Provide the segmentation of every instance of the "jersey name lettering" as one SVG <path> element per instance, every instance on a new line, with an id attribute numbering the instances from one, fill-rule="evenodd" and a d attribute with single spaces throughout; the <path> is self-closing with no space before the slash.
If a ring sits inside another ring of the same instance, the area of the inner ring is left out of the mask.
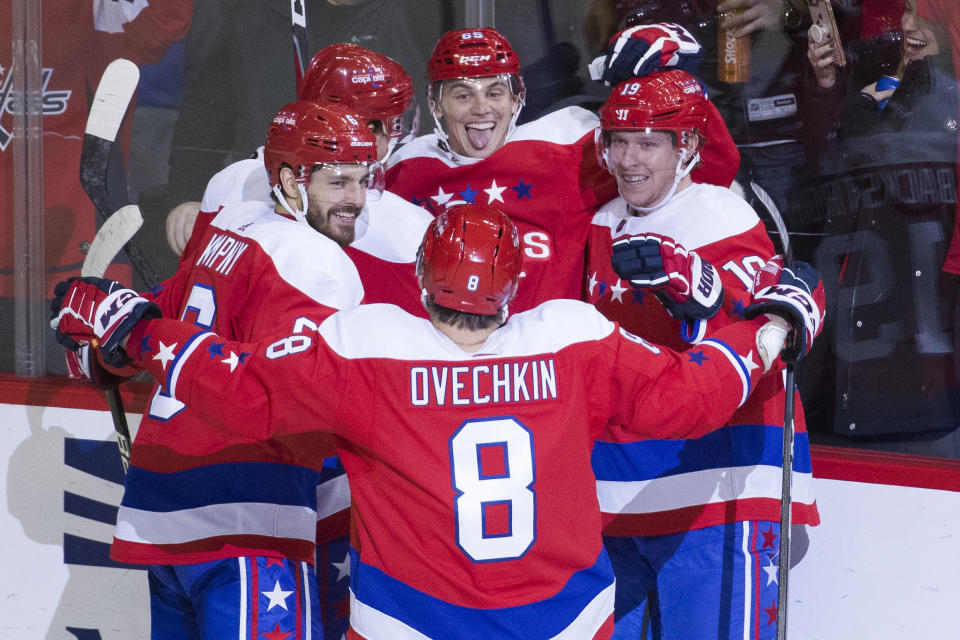
<path id="1" fill-rule="evenodd" d="M 501 363 L 497 362 L 483 363 L 470 366 L 418 366 L 410 368 L 411 402 L 412 406 L 480 405 L 557 399 L 557 387 L 554 360 L 552 359 Z"/>
<path id="2" fill-rule="evenodd" d="M 197 260 L 196 265 L 211 268 L 225 276 L 227 276 L 239 258 L 249 246 L 246 242 L 239 241 L 227 235 L 219 234 L 214 234 L 203 252 Z"/>

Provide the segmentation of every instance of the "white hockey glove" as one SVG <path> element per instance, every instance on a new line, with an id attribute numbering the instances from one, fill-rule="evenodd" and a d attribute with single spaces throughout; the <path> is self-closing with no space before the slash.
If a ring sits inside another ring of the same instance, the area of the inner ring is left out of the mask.
<path id="1" fill-rule="evenodd" d="M 644 76 L 654 71 L 676 69 L 695 74 L 702 57 L 702 46 L 690 32 L 676 23 L 658 23 L 632 27 L 617 33 L 609 41 L 606 54 L 595 59 L 588 66 L 591 78 L 612 86 L 631 78 Z"/>
<path id="2" fill-rule="evenodd" d="M 794 362 L 808 354 L 816 337 L 822 330 L 825 317 L 825 293 L 819 271 L 804 262 L 793 262 L 789 268 L 784 268 L 782 256 L 775 256 L 755 275 L 752 304 L 745 310 L 744 317 L 749 320 L 763 313 L 782 320 L 779 324 L 784 328 L 786 342 L 780 355 L 785 362 Z M 772 353 L 771 361 L 778 354 Z"/>
<path id="3" fill-rule="evenodd" d="M 719 275 L 710 263 L 701 259 L 696 252 L 688 251 L 670 238 L 655 234 L 646 234 L 620 237 L 613 240 L 612 268 L 621 279 L 629 282 L 633 288 L 652 290 L 673 317 L 679 319 L 709 319 L 717 313 L 723 301 L 723 290 Z"/>

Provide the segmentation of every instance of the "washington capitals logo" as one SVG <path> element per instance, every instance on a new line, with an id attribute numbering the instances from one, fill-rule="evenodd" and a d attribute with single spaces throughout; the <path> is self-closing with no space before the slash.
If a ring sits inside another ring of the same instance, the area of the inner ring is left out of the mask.
<path id="1" fill-rule="evenodd" d="M 355 84 L 369 84 L 372 88 L 377 89 L 382 88 L 386 80 L 384 73 L 380 70 L 375 68 L 366 69 L 366 74 L 356 74 L 351 77 L 351 82 Z"/>
<path id="2" fill-rule="evenodd" d="M 0 88 L 0 151 L 5 151 L 13 138 L 13 132 L 3 124 L 3 119 L 6 114 L 16 114 L 23 113 L 23 103 L 22 92 L 13 92 L 13 69 L 0 66 L 0 75 L 3 79 Z M 66 111 L 72 90 L 53 91 L 47 89 L 53 72 L 52 68 L 43 68 L 41 75 L 41 106 L 43 115 L 57 115 Z"/>

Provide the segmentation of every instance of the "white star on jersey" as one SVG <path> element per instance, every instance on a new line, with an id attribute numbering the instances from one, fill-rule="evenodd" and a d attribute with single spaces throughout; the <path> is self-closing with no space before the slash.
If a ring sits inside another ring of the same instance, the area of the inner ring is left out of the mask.
<path id="1" fill-rule="evenodd" d="M 767 581 L 766 585 L 768 586 L 772 583 L 778 584 L 778 566 L 774 564 L 772 558 L 768 558 L 769 565 L 762 567 L 763 571 L 767 574 Z"/>
<path id="2" fill-rule="evenodd" d="M 152 359 L 155 360 L 159 360 L 164 371 L 168 362 L 172 361 L 176 357 L 173 351 L 177 346 L 178 342 L 171 345 L 165 345 L 162 341 L 158 341 L 159 351 Z"/>
<path id="3" fill-rule="evenodd" d="M 275 581 L 275 588 L 271 591 L 260 592 L 269 599 L 269 602 L 267 610 L 271 610 L 275 606 L 280 606 L 285 610 L 289 610 L 284 600 L 294 591 L 285 591 L 280 589 L 279 581 Z"/>
<path id="4" fill-rule="evenodd" d="M 589 277 L 589 284 L 588 293 L 592 295 L 593 291 L 596 286 L 598 282 L 597 277 L 596 279 L 597 273 L 595 272 Z"/>
<path id="5" fill-rule="evenodd" d="M 231 351 L 230 353 L 230 357 L 224 359 L 220 361 L 229 366 L 232 373 L 239 362 L 239 357 L 235 352 Z"/>
<path id="6" fill-rule="evenodd" d="M 331 562 L 331 565 L 337 568 L 338 574 L 337 581 L 341 580 L 346 577 L 349 577 L 350 573 L 350 562 L 349 551 L 345 556 L 343 561 L 338 563 L 336 562 Z"/>
<path id="7" fill-rule="evenodd" d="M 756 363 L 753 357 L 753 352 L 752 350 L 742 359 L 748 371 L 748 375 L 752 375 L 753 370 L 759 367 L 760 365 Z"/>
<path id="8" fill-rule="evenodd" d="M 610 286 L 611 295 L 611 299 L 623 303 L 622 294 L 627 291 L 627 287 L 620 286 L 621 281 L 617 280 L 614 284 Z"/>
<path id="9" fill-rule="evenodd" d="M 451 198 L 455 194 L 451 193 L 445 193 L 442 188 L 442 186 L 439 186 L 437 195 L 430 197 L 439 205 L 445 205 Z"/>
<path id="10" fill-rule="evenodd" d="M 508 187 L 499 187 L 494 179 L 492 182 L 491 187 L 483 190 L 488 194 L 488 204 L 492 204 L 496 200 L 502 203 L 504 202 L 502 195 L 503 191 Z"/>

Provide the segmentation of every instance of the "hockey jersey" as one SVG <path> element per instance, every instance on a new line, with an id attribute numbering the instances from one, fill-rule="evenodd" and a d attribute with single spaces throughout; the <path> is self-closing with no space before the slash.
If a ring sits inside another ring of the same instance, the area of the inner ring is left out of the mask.
<path id="1" fill-rule="evenodd" d="M 131 334 L 127 352 L 163 384 L 164 392 L 195 409 L 211 424 L 254 440 L 321 429 L 337 435 L 338 451 L 349 475 L 354 504 L 351 570 L 351 638 L 568 639 L 608 638 L 612 631 L 614 578 L 600 537 L 600 517 L 590 464 L 591 442 L 605 433 L 612 439 L 691 437 L 724 422 L 761 378 L 754 338 L 761 321 L 735 323 L 693 348 L 701 362 L 632 337 L 582 301 L 557 300 L 511 318 L 474 354 L 466 353 L 430 324 L 391 305 L 366 305 L 328 317 L 317 333 L 277 337 L 255 344 L 232 342 L 184 323 L 163 319 L 141 323 Z M 242 412 L 229 401 L 243 397 Z M 173 357 L 155 358 L 161 347 Z"/>
<path id="2" fill-rule="evenodd" d="M 78 180 L 83 135 L 94 91 L 107 64 L 119 56 L 140 64 L 148 64 L 159 60 L 170 45 L 184 36 L 191 22 L 193 2 L 189 0 L 141 0 L 135 3 L 104 0 L 48 0 L 43 4 L 42 19 L 43 42 L 40 96 L 43 114 L 43 211 L 30 212 L 44 225 L 46 283 L 45 295 L 51 299 L 54 285 L 66 277 L 79 274 L 86 247 L 94 238 L 98 224 L 94 208 Z M 0 220 L 0 299 L 14 296 L 13 184 L 15 167 L 13 119 L 18 99 L 13 85 L 14 73 L 10 42 L 15 40 L 10 20 L 13 13 L 10 0 L 0 0 L 0 87 L 0 173 L 4 183 Z M 130 281 L 130 266 L 114 264 L 106 273 L 107 277 Z M 118 138 L 119 145 L 129 150 L 129 117 Z M 110 167 L 122 173 L 123 167 L 118 163 Z"/>
<path id="3" fill-rule="evenodd" d="M 345 250 L 359 272 L 364 288 L 364 300 L 368 303 L 386 302 L 397 305 L 412 314 L 427 317 L 422 303 L 415 270 L 417 251 L 432 217 L 429 213 L 388 191 L 384 191 L 378 199 L 372 191 L 368 193 L 365 207 L 356 220 L 355 239 Z M 184 252 L 184 256 L 196 248 L 193 240 L 220 208 L 240 201 L 257 200 L 271 202 L 268 178 L 263 161 L 262 146 L 254 157 L 233 163 L 217 174 L 208 183 L 190 241 Z"/>
<path id="4" fill-rule="evenodd" d="M 317 434 L 263 438 L 230 436 L 205 427 L 197 414 L 178 401 L 168 385 L 155 388 L 137 433 L 110 556 L 117 561 L 140 564 L 172 564 L 197 563 L 235 556 L 257 555 L 283 557 L 313 563 L 318 511 L 317 485 L 328 475 L 321 458 L 334 452 Z M 334 310 L 354 307 L 362 301 L 362 287 L 356 269 L 337 244 L 318 233 L 303 233 L 300 225 L 275 214 L 272 206 L 261 202 L 247 202 L 224 208 L 202 233 L 188 269 L 183 267 L 152 296 L 166 317 L 174 317 L 234 339 L 255 340 L 279 331 L 290 333 L 313 329 Z M 163 361 L 176 345 L 166 342 L 153 346 L 149 356 Z M 239 396 L 225 401 L 239 414 L 244 416 L 247 399 Z M 224 368 L 237 367 L 251 354 L 238 351 L 232 360 L 222 361 Z M 205 356 L 216 359 L 223 342 L 205 344 Z"/>
<path id="5" fill-rule="evenodd" d="M 695 343 L 714 330 L 741 318 L 749 302 L 753 275 L 775 251 L 757 214 L 742 199 L 723 187 L 695 184 L 677 193 L 665 206 L 644 216 L 629 216 L 627 203 L 620 197 L 603 206 L 593 218 L 589 249 L 588 299 L 606 316 L 644 338 L 687 353 L 690 361 L 697 361 L 699 351 L 680 335 Z M 652 439 L 628 443 L 603 440 L 596 444 L 592 458 L 606 534 L 639 536 L 662 535 L 742 520 L 779 520 L 781 487 L 782 431 L 785 395 L 782 376 L 766 375 L 751 397 L 722 428 L 694 441 Z M 647 232 L 669 236 L 713 265 L 724 283 L 724 308 L 710 321 L 684 325 L 670 316 L 656 297 L 619 279 L 611 267 L 611 238 Z M 809 445 L 802 409 L 797 395 L 793 493 L 793 522 L 800 524 L 818 524 L 819 518 L 813 494 Z"/>
<path id="6" fill-rule="evenodd" d="M 515 129 L 504 146 L 485 159 L 468 158 L 441 149 L 434 134 L 419 137 L 398 150 L 391 158 L 387 178 L 387 188 L 398 195 L 437 214 L 449 203 L 457 201 L 494 206 L 509 215 L 517 227 L 522 247 L 522 274 L 516 296 L 510 304 L 511 311 L 517 312 L 529 309 L 546 300 L 561 298 L 579 299 L 580 295 L 586 242 L 591 216 L 598 206 L 616 196 L 616 186 L 612 176 L 597 163 L 593 133 L 600 122 L 595 115 L 579 107 L 569 107 L 549 114 Z"/>

